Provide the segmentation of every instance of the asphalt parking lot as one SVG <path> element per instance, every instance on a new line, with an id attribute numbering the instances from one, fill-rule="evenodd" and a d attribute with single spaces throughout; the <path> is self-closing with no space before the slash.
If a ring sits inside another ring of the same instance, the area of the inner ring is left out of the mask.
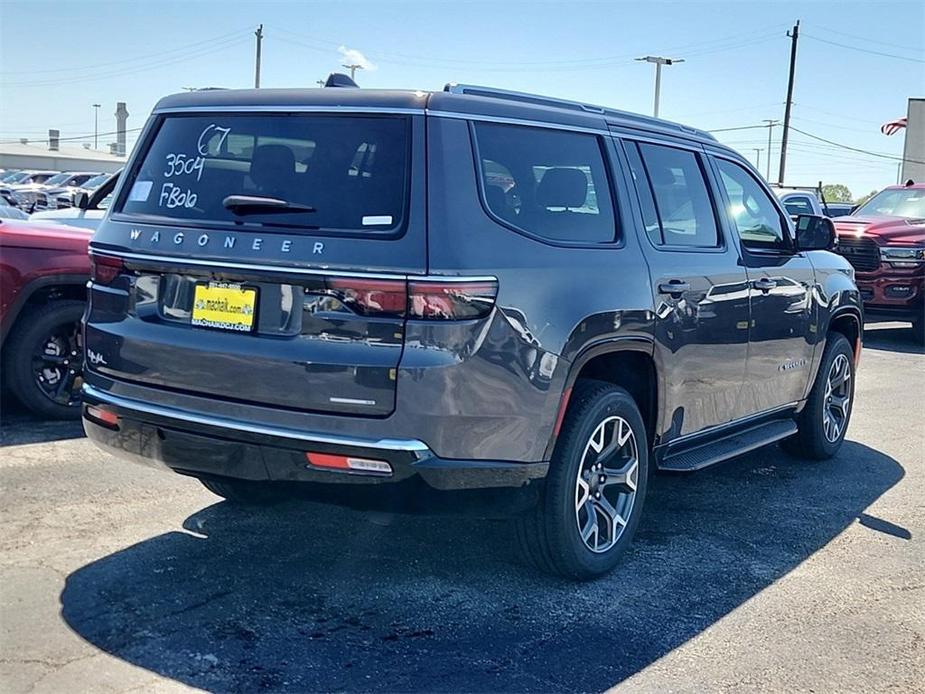
<path id="1" fill-rule="evenodd" d="M 692 476 L 656 476 L 634 549 L 615 574 L 591 584 L 574 584 L 540 576 L 517 561 L 505 523 L 467 518 L 368 514 L 296 500 L 268 509 L 234 509 L 189 479 L 117 462 L 81 438 L 80 424 L 37 422 L 5 403 L 0 454 L 0 691 L 170 691 L 192 687 L 221 691 L 599 691 L 614 687 L 631 691 L 921 691 L 925 668 L 925 354 L 897 324 L 880 324 L 867 332 L 849 440 L 836 460 L 814 464 L 795 461 L 775 446 Z"/>

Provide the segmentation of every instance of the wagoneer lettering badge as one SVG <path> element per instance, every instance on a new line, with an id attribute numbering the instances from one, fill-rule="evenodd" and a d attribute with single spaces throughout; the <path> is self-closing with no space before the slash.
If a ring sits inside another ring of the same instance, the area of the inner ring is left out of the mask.
<path id="1" fill-rule="evenodd" d="M 271 245 L 267 245 L 263 237 L 256 237 L 251 241 L 250 248 L 255 251 L 273 251 L 278 250 L 285 253 L 290 253 L 297 248 L 297 241 L 287 238 L 276 241 Z M 233 235 L 215 236 L 214 241 L 220 244 L 223 248 L 230 249 L 235 248 L 237 241 L 237 237 Z M 203 233 L 195 237 L 195 245 L 201 248 L 209 247 L 213 242 L 213 237 L 209 234 Z M 322 254 L 324 250 L 324 242 L 312 241 L 311 246 L 311 254 L 315 255 Z M 172 238 L 174 246 L 183 246 L 186 240 L 184 232 L 177 232 Z M 141 240 L 143 235 L 142 230 L 133 228 L 129 232 L 130 240 L 135 241 Z M 154 231 L 148 238 L 148 242 L 153 245 L 159 243 L 161 238 L 161 231 Z"/>

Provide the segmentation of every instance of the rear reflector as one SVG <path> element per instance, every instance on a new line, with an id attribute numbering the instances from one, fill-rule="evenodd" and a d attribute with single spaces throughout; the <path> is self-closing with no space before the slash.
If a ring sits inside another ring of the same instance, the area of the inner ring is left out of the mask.
<path id="1" fill-rule="evenodd" d="M 109 411 L 99 407 L 88 405 L 86 408 L 86 415 L 90 418 L 106 426 L 113 428 L 118 428 L 120 421 L 119 416 Z"/>
<path id="2" fill-rule="evenodd" d="M 102 284 L 109 284 L 124 270 L 124 263 L 121 258 L 92 254 L 90 254 L 91 266 L 91 277 L 92 281 Z"/>
<path id="3" fill-rule="evenodd" d="M 306 458 L 312 466 L 322 468 L 390 475 L 392 471 L 391 465 L 386 461 L 311 452 L 306 452 Z"/>
<path id="4" fill-rule="evenodd" d="M 486 281 L 462 281 L 456 282 L 434 281 L 411 281 L 408 286 L 409 296 L 409 317 L 417 319 L 434 320 L 465 320 L 485 317 L 491 312 L 497 295 L 498 285 L 496 280 Z"/>

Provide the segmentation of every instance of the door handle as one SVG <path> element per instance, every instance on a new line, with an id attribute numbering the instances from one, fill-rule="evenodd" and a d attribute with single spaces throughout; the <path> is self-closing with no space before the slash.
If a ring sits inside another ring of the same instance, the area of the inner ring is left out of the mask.
<path id="1" fill-rule="evenodd" d="M 777 282 L 772 279 L 764 277 L 753 281 L 753 287 L 765 293 L 766 293 L 773 289 L 777 286 Z"/>
<path id="2" fill-rule="evenodd" d="M 669 295 L 675 298 L 679 298 L 686 292 L 690 291 L 691 287 L 689 283 L 681 280 L 674 279 L 666 283 L 662 283 L 657 286 L 660 293 Z"/>

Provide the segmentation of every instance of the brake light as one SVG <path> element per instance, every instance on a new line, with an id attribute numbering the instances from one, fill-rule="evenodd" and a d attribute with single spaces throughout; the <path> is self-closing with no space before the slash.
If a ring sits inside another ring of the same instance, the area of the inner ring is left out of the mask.
<path id="1" fill-rule="evenodd" d="M 91 266 L 91 281 L 106 285 L 110 284 L 124 269 L 124 262 L 121 258 L 101 255 L 90 254 Z"/>
<path id="2" fill-rule="evenodd" d="M 438 281 L 411 281 L 408 286 L 409 298 L 409 317 L 417 319 L 434 320 L 463 320 L 481 318 L 488 315 L 494 306 L 498 288 L 497 280 L 479 280 L 454 282 Z"/>
<path id="3" fill-rule="evenodd" d="M 390 315 L 403 316 L 406 310 L 407 296 L 407 283 L 402 280 L 390 280 L 343 278 L 329 278 L 326 282 L 327 289 L 346 305 L 361 315 Z"/>

